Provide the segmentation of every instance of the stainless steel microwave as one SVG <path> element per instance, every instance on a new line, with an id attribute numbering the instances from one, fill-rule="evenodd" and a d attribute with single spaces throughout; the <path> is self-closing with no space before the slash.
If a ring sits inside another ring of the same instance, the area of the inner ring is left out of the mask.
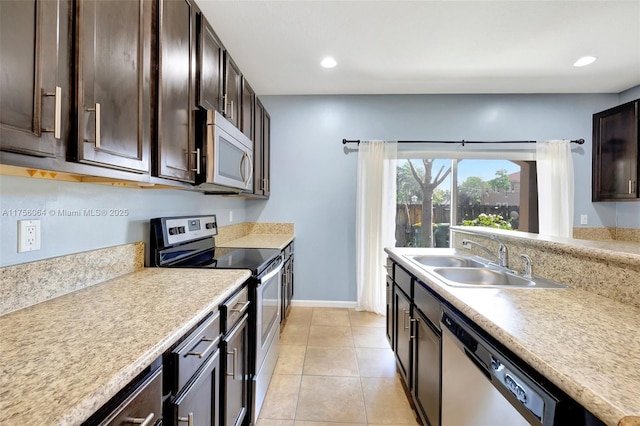
<path id="1" fill-rule="evenodd" d="M 204 134 L 205 138 L 203 142 L 204 154 L 204 175 L 198 189 L 215 192 L 232 192 L 253 191 L 253 142 L 243 133 L 218 112 L 210 110 L 206 112 L 206 130 Z"/>

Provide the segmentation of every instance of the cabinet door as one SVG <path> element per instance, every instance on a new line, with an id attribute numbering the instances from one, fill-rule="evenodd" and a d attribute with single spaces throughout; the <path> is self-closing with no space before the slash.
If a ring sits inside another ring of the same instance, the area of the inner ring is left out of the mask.
<path id="1" fill-rule="evenodd" d="M 263 178 L 263 195 L 268 197 L 270 194 L 270 116 L 265 108 L 263 116 L 263 145 L 262 156 Z"/>
<path id="2" fill-rule="evenodd" d="M 175 399 L 169 403 L 170 407 L 170 418 L 164 419 L 164 424 L 174 425 L 189 424 L 207 426 L 218 426 L 220 423 L 220 396 L 219 392 L 220 376 L 220 350 L 217 350 L 196 375 L 195 379 L 184 389 L 177 395 Z"/>
<path id="3" fill-rule="evenodd" d="M 209 110 L 215 110 L 222 112 L 220 105 L 222 94 L 223 55 L 224 51 L 222 44 L 206 19 L 202 13 L 198 13 L 198 17 L 197 21 L 198 25 L 197 68 L 197 105 L 202 108 Z"/>
<path id="4" fill-rule="evenodd" d="M 223 340 L 224 378 L 224 421 L 221 423 L 225 426 L 241 426 L 248 410 L 248 394 L 249 372 L 248 367 L 249 345 L 247 321 L 247 314 L 242 319 Z"/>
<path id="5" fill-rule="evenodd" d="M 254 149 L 253 153 L 254 157 L 254 194 L 259 195 L 264 195 L 263 166 L 263 127 L 264 107 L 258 98 L 255 98 L 254 125 L 254 134 L 253 138 L 254 144 Z"/>
<path id="6" fill-rule="evenodd" d="M 412 395 L 420 416 L 427 425 L 440 425 L 440 402 L 441 380 L 441 339 L 439 334 L 429 323 L 426 317 L 416 309 L 414 313 L 414 330 L 413 377 L 413 386 Z"/>
<path id="7" fill-rule="evenodd" d="M 78 126 L 77 161 L 147 173 L 150 169 L 151 109 L 151 0 L 86 0 L 77 3 L 78 52 L 77 69 Z"/>
<path id="8" fill-rule="evenodd" d="M 0 149 L 40 156 L 57 156 L 57 141 L 67 141 L 69 133 L 70 93 L 70 26 L 70 2 L 66 0 L 48 1 L 36 0 L 1 0 L 0 5 L 0 133 Z"/>
<path id="9" fill-rule="evenodd" d="M 393 281 L 391 277 L 387 275 L 386 280 L 386 336 L 391 348 L 394 349 L 393 328 L 393 321 L 394 317 L 393 312 Z"/>
<path id="10" fill-rule="evenodd" d="M 638 155 L 639 125 L 638 100 L 594 115 L 593 120 L 593 201 L 610 200 L 637 199 L 639 195 L 638 182 Z"/>
<path id="11" fill-rule="evenodd" d="M 255 93 L 245 78 L 242 78 L 242 97 L 241 112 L 242 110 L 241 119 L 241 131 L 248 137 L 253 140 L 254 134 L 253 125 L 254 127 L 255 98 Z"/>
<path id="12" fill-rule="evenodd" d="M 155 172 L 157 176 L 193 183 L 195 178 L 195 123 L 194 79 L 195 55 L 195 5 L 189 0 L 159 0 L 159 37 L 158 114 L 158 128 Z"/>
<path id="13" fill-rule="evenodd" d="M 401 373 L 410 389 L 412 385 L 410 372 L 411 350 L 411 304 L 409 299 L 397 285 L 394 285 L 394 339 L 395 337 L 394 346 L 397 363 Z"/>
<path id="14" fill-rule="evenodd" d="M 225 51 L 225 86 L 224 105 L 223 105 L 225 117 L 237 127 L 240 128 L 241 115 L 242 89 L 242 75 L 239 69 L 227 51 Z"/>

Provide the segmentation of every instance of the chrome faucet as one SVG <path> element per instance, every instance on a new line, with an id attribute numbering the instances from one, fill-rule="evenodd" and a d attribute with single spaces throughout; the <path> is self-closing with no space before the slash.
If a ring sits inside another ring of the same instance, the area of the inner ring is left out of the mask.
<path id="1" fill-rule="evenodd" d="M 523 277 L 528 279 L 532 279 L 533 277 L 533 262 L 531 258 L 528 255 L 524 254 L 520 254 L 520 258 L 523 260 L 524 264 L 524 268 Z"/>
<path id="2" fill-rule="evenodd" d="M 499 244 L 498 249 L 498 255 L 495 254 L 489 249 L 483 245 L 476 242 L 472 240 L 464 239 L 461 244 L 465 248 L 470 249 L 472 245 L 481 249 L 492 257 L 498 260 L 499 266 L 506 268 L 508 268 L 509 259 L 507 247 L 495 236 L 490 237 Z"/>

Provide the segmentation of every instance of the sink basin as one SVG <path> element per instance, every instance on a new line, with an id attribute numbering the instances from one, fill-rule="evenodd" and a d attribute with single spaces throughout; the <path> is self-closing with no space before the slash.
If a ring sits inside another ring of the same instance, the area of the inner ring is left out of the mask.
<path id="1" fill-rule="evenodd" d="M 432 270 L 432 272 L 442 278 L 446 284 L 454 286 L 475 287 L 501 287 L 524 288 L 536 287 L 539 288 L 567 288 L 567 286 L 553 281 L 538 277 L 529 279 L 501 270 L 485 268 L 452 268 L 440 267 Z"/>
<path id="2" fill-rule="evenodd" d="M 482 268 L 486 266 L 485 264 L 467 257 L 452 255 L 417 255 L 413 256 L 407 256 L 408 258 L 421 265 L 429 267 L 455 267 L 478 268 Z"/>

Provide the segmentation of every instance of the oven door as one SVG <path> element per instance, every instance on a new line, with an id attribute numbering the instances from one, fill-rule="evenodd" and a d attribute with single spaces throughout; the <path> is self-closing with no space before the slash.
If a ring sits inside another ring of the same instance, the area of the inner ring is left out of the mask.
<path id="1" fill-rule="evenodd" d="M 258 278 L 258 282 L 256 286 L 257 324 L 256 331 L 256 370 L 258 372 L 265 358 L 273 338 L 279 332 L 280 316 L 281 290 L 281 271 L 284 264 L 281 257 L 269 272 Z"/>

